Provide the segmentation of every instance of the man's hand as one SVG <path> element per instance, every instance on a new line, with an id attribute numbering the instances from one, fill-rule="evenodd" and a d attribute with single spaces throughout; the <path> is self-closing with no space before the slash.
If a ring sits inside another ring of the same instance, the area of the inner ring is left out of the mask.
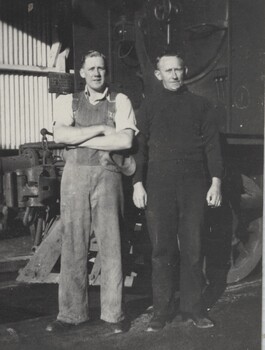
<path id="1" fill-rule="evenodd" d="M 140 209 L 144 209 L 146 207 L 147 203 L 147 194 L 143 186 L 142 182 L 137 182 L 138 183 L 134 184 L 133 201 L 136 207 Z"/>
<path id="2" fill-rule="evenodd" d="M 115 127 L 109 126 L 110 125 L 105 125 L 104 128 L 103 134 L 106 136 L 116 133 L 116 131 Z"/>
<path id="3" fill-rule="evenodd" d="M 209 190 L 208 191 L 206 198 L 208 206 L 215 208 L 220 206 L 221 204 L 222 199 L 221 190 L 221 181 L 219 178 L 215 178 L 215 176 L 212 180 L 212 184 Z"/>

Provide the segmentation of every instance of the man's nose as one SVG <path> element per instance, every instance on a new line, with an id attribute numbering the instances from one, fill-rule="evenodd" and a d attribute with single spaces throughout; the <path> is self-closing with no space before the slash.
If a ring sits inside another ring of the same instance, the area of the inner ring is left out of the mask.
<path id="1" fill-rule="evenodd" d="M 171 73 L 172 77 L 172 78 L 176 79 L 177 77 L 177 75 L 175 71 L 173 69 Z"/>

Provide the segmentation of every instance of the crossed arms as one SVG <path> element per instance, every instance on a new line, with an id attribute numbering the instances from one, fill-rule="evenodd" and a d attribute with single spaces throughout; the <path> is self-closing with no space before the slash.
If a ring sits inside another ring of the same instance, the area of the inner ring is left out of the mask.
<path id="1" fill-rule="evenodd" d="M 134 134 L 134 130 L 130 129 L 124 129 L 117 132 L 115 128 L 107 125 L 95 125 L 87 127 L 77 127 L 69 126 L 65 124 L 61 123 L 56 123 L 54 127 L 54 138 L 55 142 L 64 143 L 68 145 L 75 145 L 79 147 L 84 147 L 96 149 L 100 150 L 113 151 L 128 149 L 132 147 L 132 145 Z"/>

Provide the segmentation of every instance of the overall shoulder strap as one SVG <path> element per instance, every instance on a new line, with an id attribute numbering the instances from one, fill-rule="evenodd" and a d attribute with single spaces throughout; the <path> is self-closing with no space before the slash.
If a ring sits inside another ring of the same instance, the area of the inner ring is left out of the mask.
<path id="1" fill-rule="evenodd" d="M 116 102 L 116 97 L 118 93 L 119 92 L 113 91 L 111 91 L 110 94 L 110 102 Z"/>
<path id="2" fill-rule="evenodd" d="M 116 112 L 116 97 L 118 93 L 115 91 L 111 91 L 109 97 L 109 107 L 108 109 L 114 116 Z"/>
<path id="3" fill-rule="evenodd" d="M 72 105 L 72 109 L 74 113 L 78 110 L 81 97 L 83 92 L 81 91 L 82 92 L 77 92 L 73 93 Z"/>

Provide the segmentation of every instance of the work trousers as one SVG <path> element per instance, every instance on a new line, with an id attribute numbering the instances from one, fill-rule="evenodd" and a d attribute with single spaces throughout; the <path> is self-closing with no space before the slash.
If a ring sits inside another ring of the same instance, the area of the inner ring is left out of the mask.
<path id="1" fill-rule="evenodd" d="M 107 170 L 100 166 L 82 166 L 74 164 L 66 164 L 64 168 L 61 185 L 61 217 L 64 229 L 62 239 L 61 268 L 59 286 L 59 313 L 57 319 L 69 323 L 78 324 L 89 319 L 88 298 L 88 278 L 87 261 L 90 236 L 93 231 L 96 236 L 101 262 L 101 290 L 100 294 L 101 304 L 101 319 L 108 322 L 120 322 L 124 317 L 122 310 L 122 288 L 123 284 L 121 260 L 121 248 L 120 227 L 123 214 L 123 196 L 121 174 Z"/>
<path id="2" fill-rule="evenodd" d="M 152 245 L 152 279 L 154 314 L 166 316 L 172 312 L 177 276 L 177 266 L 180 257 L 180 311 L 184 314 L 200 315 L 202 311 L 202 269 L 201 236 L 203 227 L 206 204 L 207 183 L 203 163 L 198 161 L 190 161 L 174 160 L 176 161 L 150 162 L 148 167 L 147 186 L 148 201 L 146 215 L 149 233 Z"/>

